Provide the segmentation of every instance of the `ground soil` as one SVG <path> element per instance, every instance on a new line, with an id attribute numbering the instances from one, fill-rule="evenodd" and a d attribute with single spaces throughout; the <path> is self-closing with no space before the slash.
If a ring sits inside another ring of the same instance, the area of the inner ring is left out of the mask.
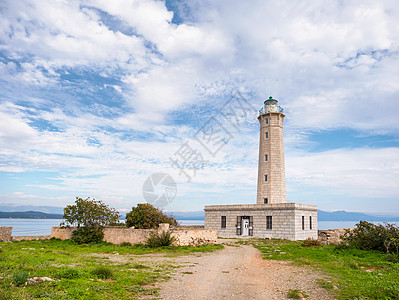
<path id="1" fill-rule="evenodd" d="M 317 272 L 309 266 L 295 266 L 288 262 L 267 260 L 263 259 L 259 250 L 250 245 L 239 245 L 231 241 L 221 250 L 210 253 L 193 254 L 181 257 L 167 258 L 181 266 L 172 273 L 172 278 L 168 281 L 158 283 L 161 299 L 287 299 L 289 290 L 300 290 L 310 297 L 306 299 L 335 299 L 332 295 L 317 284 L 316 279 L 325 279 L 324 275 Z"/>

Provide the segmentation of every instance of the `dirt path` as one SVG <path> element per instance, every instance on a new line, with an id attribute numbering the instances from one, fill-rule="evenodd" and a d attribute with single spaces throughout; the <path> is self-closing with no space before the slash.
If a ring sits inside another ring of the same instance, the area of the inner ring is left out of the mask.
<path id="1" fill-rule="evenodd" d="M 314 281 L 323 276 L 314 272 L 310 268 L 293 266 L 286 262 L 270 261 L 261 258 L 260 251 L 249 245 L 237 245 L 229 246 L 225 245 L 225 249 L 211 253 L 194 256 L 185 256 L 182 261 L 182 267 L 177 269 L 175 274 L 171 280 L 159 284 L 160 290 L 160 298 L 165 299 L 262 299 L 287 299 L 287 295 L 290 289 L 302 290 L 310 297 L 306 299 L 335 299 Z"/>

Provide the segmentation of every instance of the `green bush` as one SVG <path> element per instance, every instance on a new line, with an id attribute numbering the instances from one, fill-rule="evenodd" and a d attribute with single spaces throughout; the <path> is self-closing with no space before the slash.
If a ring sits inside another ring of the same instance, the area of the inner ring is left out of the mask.
<path id="1" fill-rule="evenodd" d="M 146 242 L 146 245 L 151 248 L 161 247 L 166 246 L 170 246 L 173 242 L 175 239 L 175 238 L 171 236 L 171 232 L 170 231 L 166 231 L 159 233 L 155 231 L 154 231 L 150 233 L 149 237 Z"/>
<path id="2" fill-rule="evenodd" d="M 376 225 L 372 223 L 365 221 L 360 221 L 356 226 L 356 227 L 353 231 L 347 230 L 345 234 L 341 237 L 344 242 L 351 246 L 364 250 L 375 250 L 388 253 L 394 253 L 399 254 L 399 227 L 396 225 L 387 223 Z"/>
<path id="3" fill-rule="evenodd" d="M 132 207 L 132 210 L 126 216 L 126 227 L 134 227 L 140 229 L 147 229 L 158 228 L 160 223 L 168 223 L 173 226 L 177 226 L 179 225 L 175 218 L 170 216 L 165 215 L 162 211 L 151 205 L 151 204 L 146 203 L 144 204 L 137 204 L 137 207 Z"/>
<path id="4" fill-rule="evenodd" d="M 92 270 L 91 274 L 95 276 L 100 279 L 108 279 L 112 277 L 113 275 L 112 270 L 104 266 L 99 266 L 101 267 L 98 267 L 93 270 Z"/>
<path id="5" fill-rule="evenodd" d="M 58 278 L 72 279 L 76 279 L 82 277 L 82 273 L 78 270 L 74 268 L 67 267 L 59 270 L 56 276 Z"/>
<path id="6" fill-rule="evenodd" d="M 25 271 L 21 271 L 16 273 L 13 275 L 13 282 L 16 286 L 20 286 L 24 285 L 26 281 L 27 281 L 29 277 L 29 273 Z"/>
<path id="7" fill-rule="evenodd" d="M 119 244 L 119 246 L 124 247 L 130 247 L 133 245 L 129 242 L 121 242 L 123 243 Z"/>
<path id="8" fill-rule="evenodd" d="M 305 247 L 314 247 L 321 246 L 321 242 L 320 241 L 316 239 L 317 240 L 309 238 L 303 241 L 302 242 L 302 246 Z"/>
<path id="9" fill-rule="evenodd" d="M 89 198 L 83 199 L 76 196 L 75 204 L 66 206 L 64 209 L 64 213 L 63 217 L 65 220 L 59 225 L 63 228 L 73 226 L 79 227 L 72 233 L 72 241 L 78 244 L 91 243 L 98 243 L 102 241 L 103 235 L 103 227 L 111 224 L 115 225 L 118 224 L 120 215 L 115 209 L 108 206 L 101 201 Z"/>
<path id="10" fill-rule="evenodd" d="M 100 243 L 102 240 L 104 236 L 103 232 L 98 230 L 94 228 L 84 227 L 80 227 L 75 230 L 72 233 L 71 241 L 77 244 L 79 244 Z"/>

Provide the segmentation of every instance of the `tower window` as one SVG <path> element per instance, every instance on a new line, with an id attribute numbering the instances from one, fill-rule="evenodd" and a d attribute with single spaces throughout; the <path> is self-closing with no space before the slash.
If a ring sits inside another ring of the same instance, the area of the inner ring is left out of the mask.
<path id="1" fill-rule="evenodd" d="M 312 229 L 312 218 L 313 217 L 309 216 L 309 225 L 311 231 Z"/>
<path id="2" fill-rule="evenodd" d="M 267 174 L 263 176 L 265 176 L 265 182 L 269 181 L 268 180 L 268 175 Z"/>
<path id="3" fill-rule="evenodd" d="M 269 124 L 269 119 L 267 117 L 265 120 L 266 125 Z"/>
<path id="4" fill-rule="evenodd" d="M 305 230 L 305 218 L 306 217 L 302 216 L 302 230 Z"/>
<path id="5" fill-rule="evenodd" d="M 272 216 L 266 216 L 266 229 L 272 229 Z"/>
<path id="6" fill-rule="evenodd" d="M 264 204 L 268 204 L 268 198 L 263 198 L 264 202 Z"/>
<path id="7" fill-rule="evenodd" d="M 268 161 L 268 155 L 266 153 L 265 157 L 265 161 Z"/>
<path id="8" fill-rule="evenodd" d="M 221 228 L 226 228 L 226 216 L 221 216 Z"/>
<path id="9" fill-rule="evenodd" d="M 265 138 L 268 139 L 269 137 L 268 132 L 265 133 Z"/>

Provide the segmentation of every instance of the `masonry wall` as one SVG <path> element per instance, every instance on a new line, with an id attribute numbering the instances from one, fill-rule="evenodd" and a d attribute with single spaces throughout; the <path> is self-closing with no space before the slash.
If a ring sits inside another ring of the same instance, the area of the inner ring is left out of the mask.
<path id="1" fill-rule="evenodd" d="M 285 165 L 284 154 L 283 131 L 283 124 L 284 114 L 275 112 L 268 113 L 258 117 L 260 124 L 259 156 L 258 167 L 257 201 L 257 204 L 264 204 L 264 198 L 268 198 L 268 203 L 286 203 Z M 268 181 L 265 181 L 264 175 L 268 174 Z M 265 155 L 268 155 L 268 161 L 265 160 Z M 268 137 L 266 139 L 266 133 L 268 133 Z"/>
<path id="2" fill-rule="evenodd" d="M 317 209 L 315 206 L 292 203 L 285 204 L 259 205 L 239 205 L 209 206 L 205 207 L 205 229 L 213 229 L 217 230 L 218 236 L 225 238 L 231 238 L 244 237 L 237 234 L 236 224 L 237 222 L 237 216 L 253 216 L 253 235 L 249 237 L 260 238 L 272 238 L 294 240 L 303 240 L 308 238 L 317 239 Z M 266 216 L 272 216 L 272 229 L 266 229 Z M 226 216 L 226 228 L 221 228 L 221 216 Z M 311 230 L 306 220 L 312 215 L 312 228 Z M 305 216 L 305 227 L 302 231 L 302 216 Z"/>
<path id="3" fill-rule="evenodd" d="M 12 227 L 0 227 L 0 240 L 3 241 L 11 241 L 12 237 Z"/>
<path id="4" fill-rule="evenodd" d="M 173 245 L 180 246 L 192 246 L 208 244 L 213 244 L 217 242 L 217 231 L 208 229 L 198 228 L 185 228 L 183 225 L 182 227 L 171 228 L 171 236 L 176 238 Z M 104 227 L 104 241 L 116 244 L 120 244 L 124 242 L 128 242 L 132 244 L 145 243 L 149 236 L 149 234 L 154 230 L 148 229 L 138 229 L 119 227 Z M 59 238 L 63 240 L 71 238 L 72 234 L 76 227 L 63 228 L 57 227 L 52 227 L 51 237 Z M 169 224 L 161 224 L 159 231 L 165 231 L 169 230 Z"/>
<path id="5" fill-rule="evenodd" d="M 318 239 L 317 220 L 317 211 L 297 210 L 295 212 L 295 240 L 304 240 L 308 238 L 314 239 L 316 240 Z M 304 217 L 304 225 L 302 228 L 302 217 Z M 310 216 L 311 218 L 311 223 L 313 224 L 310 224 Z M 312 225 L 311 227 L 310 229 L 310 225 Z"/>

